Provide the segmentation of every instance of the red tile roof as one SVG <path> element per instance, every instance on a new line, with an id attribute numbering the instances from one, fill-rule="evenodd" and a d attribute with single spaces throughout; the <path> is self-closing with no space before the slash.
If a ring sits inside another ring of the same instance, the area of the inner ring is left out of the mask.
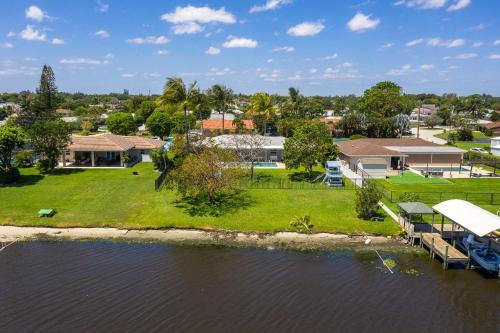
<path id="1" fill-rule="evenodd" d="M 500 128 L 500 121 L 495 122 L 482 124 L 481 123 L 480 127 L 488 129 L 493 129 Z"/>
<path id="2" fill-rule="evenodd" d="M 202 121 L 202 129 L 217 130 L 219 129 L 222 130 L 222 120 L 212 119 L 207 119 Z M 224 120 L 224 129 L 227 130 L 236 130 L 237 128 L 235 124 L 234 125 L 233 120 Z M 243 120 L 246 129 L 250 129 L 250 130 L 254 129 L 253 121 L 251 120 Z"/>

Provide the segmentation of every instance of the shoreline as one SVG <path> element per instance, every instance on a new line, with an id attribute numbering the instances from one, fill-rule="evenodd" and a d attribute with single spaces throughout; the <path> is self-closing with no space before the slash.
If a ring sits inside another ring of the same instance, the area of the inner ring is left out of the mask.
<path id="1" fill-rule="evenodd" d="M 0 226 L 0 241 L 6 243 L 14 241 L 47 240 L 86 241 L 116 241 L 139 242 L 156 242 L 183 245 L 213 245 L 235 247 L 257 247 L 270 249 L 279 248 L 286 248 L 304 250 L 321 250 L 339 248 L 356 248 L 363 247 L 368 249 L 385 248 L 406 249 L 405 245 L 400 238 L 389 238 L 385 236 L 369 235 L 353 235 L 326 233 L 306 234 L 294 232 L 277 232 L 272 234 L 260 233 L 247 233 L 234 231 L 220 230 L 174 229 L 152 230 L 144 230 L 109 228 L 64 228 L 32 227 Z"/>

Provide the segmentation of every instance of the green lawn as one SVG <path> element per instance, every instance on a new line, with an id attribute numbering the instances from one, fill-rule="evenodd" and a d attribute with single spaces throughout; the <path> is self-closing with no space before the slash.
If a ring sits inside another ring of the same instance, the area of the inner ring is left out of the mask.
<path id="1" fill-rule="evenodd" d="M 407 185 L 420 184 L 451 184 L 451 182 L 445 179 L 441 178 L 433 178 L 435 177 L 428 178 L 418 175 L 410 171 L 406 171 L 402 176 L 391 176 L 387 181 L 388 183 L 393 184 Z"/>
<path id="2" fill-rule="evenodd" d="M 476 179 L 445 179 L 446 183 L 427 183 L 395 182 L 391 179 L 382 179 L 377 181 L 383 186 L 385 199 L 389 203 L 391 196 L 394 203 L 398 202 L 400 195 L 405 192 L 419 193 L 420 201 L 430 204 L 436 204 L 442 201 L 450 199 L 462 199 L 470 201 L 494 213 L 500 209 L 500 178 L 478 178 Z"/>
<path id="3" fill-rule="evenodd" d="M 113 169 L 59 170 L 53 175 L 40 176 L 35 169 L 23 169 L 21 183 L 14 186 L 0 187 L 0 224 L 11 225 L 69 227 L 99 227 L 108 226 L 128 228 L 163 228 L 172 227 L 181 228 L 220 229 L 265 232 L 292 230 L 289 226 L 289 221 L 296 215 L 310 214 L 315 232 L 394 234 L 398 232 L 398 226 L 388 218 L 383 222 L 364 221 L 357 218 L 354 207 L 354 191 L 342 189 L 251 189 L 243 191 L 243 201 L 246 205 L 218 217 L 207 215 L 192 215 L 193 206 L 183 206 L 175 194 L 169 191 L 154 192 L 154 180 L 159 174 L 152 171 L 151 163 L 141 163 L 132 168 L 124 169 Z M 256 170 L 256 176 L 267 181 L 277 178 L 288 179 L 289 170 Z M 38 218 L 36 214 L 40 208 L 55 208 L 58 214 L 51 218 Z M 133 175 L 132 171 L 137 171 L 140 175 Z"/>
<path id="4" fill-rule="evenodd" d="M 457 147 L 468 151 L 472 148 L 481 148 L 485 149 L 490 147 L 490 143 L 485 143 L 469 141 L 459 141 L 453 145 Z M 479 131 L 473 131 L 473 137 L 476 138 L 492 138 L 488 136 L 487 136 L 483 133 Z M 434 136 L 442 139 L 447 140 L 448 136 L 449 133 L 454 131 L 449 131 L 445 133 L 444 132 L 434 135 Z"/>

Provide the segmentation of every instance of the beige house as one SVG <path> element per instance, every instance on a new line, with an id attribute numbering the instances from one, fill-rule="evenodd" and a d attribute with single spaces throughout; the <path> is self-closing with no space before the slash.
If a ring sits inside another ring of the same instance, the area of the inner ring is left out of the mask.
<path id="1" fill-rule="evenodd" d="M 62 163 L 64 167 L 68 166 L 77 167 L 125 167 L 142 161 L 146 162 L 151 161 L 149 154 L 152 149 L 164 147 L 165 141 L 138 136 L 121 136 L 107 133 L 103 134 L 87 136 L 73 135 L 67 151 L 63 154 Z"/>

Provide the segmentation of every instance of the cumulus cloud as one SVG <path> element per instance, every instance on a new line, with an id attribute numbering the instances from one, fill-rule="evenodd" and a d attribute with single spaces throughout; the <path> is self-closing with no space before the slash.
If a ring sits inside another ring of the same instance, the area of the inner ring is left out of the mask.
<path id="1" fill-rule="evenodd" d="M 484 44 L 484 42 L 474 42 L 472 45 L 473 48 L 478 48 L 483 46 Z"/>
<path id="2" fill-rule="evenodd" d="M 227 41 L 223 43 L 223 47 L 226 48 L 255 48 L 258 46 L 258 42 L 254 40 L 246 38 L 241 38 L 233 36 L 229 36 Z"/>
<path id="3" fill-rule="evenodd" d="M 323 59 L 326 60 L 332 60 L 337 58 L 339 56 L 337 55 L 339 54 L 335 53 L 324 57 Z"/>
<path id="4" fill-rule="evenodd" d="M 475 53 L 463 53 L 465 54 L 460 54 L 455 57 L 457 59 L 461 60 L 465 60 L 477 57 L 478 55 Z"/>
<path id="5" fill-rule="evenodd" d="M 120 77 L 125 78 L 129 78 L 136 77 L 137 75 L 137 73 L 125 73 L 120 75 L 122 76 Z"/>
<path id="6" fill-rule="evenodd" d="M 152 44 L 157 45 L 166 44 L 170 41 L 167 37 L 163 36 L 148 36 L 146 37 L 139 37 L 127 40 L 128 43 L 133 44 L 139 45 L 146 44 Z"/>
<path id="7" fill-rule="evenodd" d="M 288 29 L 287 33 L 292 36 L 299 37 L 309 36 L 313 36 L 318 34 L 325 28 L 324 24 L 320 21 L 315 21 L 317 22 L 304 22 L 292 27 Z"/>
<path id="8" fill-rule="evenodd" d="M 411 8 L 426 9 L 432 9 L 441 8 L 446 5 L 446 4 L 448 0 L 401 0 L 394 3 L 395 7 L 396 6 L 404 5 Z"/>
<path id="9" fill-rule="evenodd" d="M 500 38 L 499 40 L 495 40 L 492 44 L 494 46 L 500 45 Z"/>
<path id="10" fill-rule="evenodd" d="M 442 47 L 453 48 L 462 46 L 465 44 L 465 40 L 460 38 L 459 39 L 447 40 L 442 40 L 439 38 L 432 38 L 427 41 L 427 45 L 433 47 Z"/>
<path id="11" fill-rule="evenodd" d="M 424 41 L 422 38 L 418 38 L 420 39 L 417 39 L 410 41 L 406 43 L 406 46 L 414 46 L 420 44 Z"/>
<path id="12" fill-rule="evenodd" d="M 94 35 L 98 37 L 103 38 L 103 39 L 106 38 L 110 37 L 110 34 L 105 30 L 99 30 L 94 33 Z"/>
<path id="13" fill-rule="evenodd" d="M 354 16 L 347 24 L 348 28 L 352 31 L 357 32 L 363 32 L 369 30 L 374 29 L 381 23 L 380 19 L 370 19 L 371 15 L 364 15 L 363 13 L 359 12 L 354 15 Z"/>
<path id="14" fill-rule="evenodd" d="M 415 71 L 410 64 L 405 64 L 407 65 L 403 65 L 401 68 L 395 69 L 391 69 L 388 73 L 387 71 L 387 75 L 396 76 L 400 76 L 407 75 Z"/>
<path id="15" fill-rule="evenodd" d="M 173 33 L 177 35 L 186 34 L 193 34 L 201 32 L 205 30 L 205 27 L 198 24 L 199 23 L 193 22 L 189 22 L 185 23 L 179 24 L 173 26 L 172 29 Z"/>
<path id="16" fill-rule="evenodd" d="M 65 41 L 63 39 L 57 38 L 53 38 L 51 42 L 52 44 L 57 45 L 61 45 L 65 44 Z"/>
<path id="17" fill-rule="evenodd" d="M 15 48 L 13 47 L 15 46 L 11 43 L 2 43 L 4 44 L 0 44 L 0 48 L 9 49 Z"/>
<path id="18" fill-rule="evenodd" d="M 489 59 L 495 60 L 499 60 L 500 58 L 500 54 L 491 54 L 489 57 Z"/>
<path id="19" fill-rule="evenodd" d="M 296 49 L 293 47 L 285 46 L 283 47 L 278 47 L 273 49 L 273 52 L 292 52 Z"/>
<path id="20" fill-rule="evenodd" d="M 221 53 L 220 49 L 212 46 L 208 48 L 205 52 L 207 54 L 212 55 L 216 55 Z"/>
<path id="21" fill-rule="evenodd" d="M 111 53 L 107 53 L 103 58 L 108 59 L 113 59 L 114 57 L 115 56 Z"/>
<path id="22" fill-rule="evenodd" d="M 420 66 L 420 69 L 424 71 L 430 70 L 434 69 L 435 66 L 432 64 L 424 64 Z"/>
<path id="23" fill-rule="evenodd" d="M 100 0 L 97 0 L 97 6 L 98 6 L 97 10 L 100 12 L 104 13 L 108 11 L 109 9 L 109 4 L 102 3 Z"/>
<path id="24" fill-rule="evenodd" d="M 160 56 L 164 56 L 169 55 L 169 51 L 167 50 L 159 50 L 155 53 Z"/>
<path id="25" fill-rule="evenodd" d="M 51 17 L 39 7 L 34 5 L 30 5 L 25 11 L 25 17 L 28 19 L 33 20 L 39 22 L 41 22 L 46 19 L 51 19 Z"/>
<path id="26" fill-rule="evenodd" d="M 189 5 L 185 7 L 176 7 L 175 11 L 161 15 L 161 19 L 174 25 L 172 28 L 175 34 L 189 34 L 198 33 L 205 30 L 203 24 L 215 23 L 232 24 L 236 23 L 236 17 L 231 13 L 226 11 L 224 7 L 217 9 L 213 9 L 207 6 L 199 7 Z"/>
<path id="27" fill-rule="evenodd" d="M 392 43 L 388 43 L 381 45 L 378 50 L 382 50 L 390 48 L 394 46 L 396 44 Z"/>
<path id="28" fill-rule="evenodd" d="M 227 67 L 222 69 L 220 69 L 213 67 L 206 73 L 206 76 L 212 77 L 215 76 L 223 76 L 232 74 L 236 73 L 234 71 Z"/>
<path id="29" fill-rule="evenodd" d="M 466 29 L 468 31 L 479 31 L 484 30 L 487 26 L 486 24 L 482 23 L 479 24 L 474 26 L 472 26 Z"/>
<path id="30" fill-rule="evenodd" d="M 39 30 L 35 29 L 33 25 L 27 25 L 24 30 L 23 30 L 18 34 L 19 38 L 26 40 L 33 41 L 46 41 L 47 39 L 47 35 L 43 32 Z"/>
<path id="31" fill-rule="evenodd" d="M 97 59 L 83 58 L 72 58 L 68 59 L 64 58 L 59 61 L 59 63 L 63 64 L 76 65 L 98 65 L 105 64 L 108 62 L 106 61 L 102 61 Z"/>
<path id="32" fill-rule="evenodd" d="M 456 2 L 449 7 L 448 7 L 447 11 L 451 12 L 453 11 L 457 11 L 462 9 L 465 8 L 470 5 L 471 1 L 472 0 L 457 0 Z"/>
<path id="33" fill-rule="evenodd" d="M 275 10 L 281 7 L 289 4 L 292 3 L 292 0 L 267 0 L 265 4 L 260 6 L 255 5 L 250 9 L 250 13 L 255 13 L 267 11 L 271 10 Z"/>

